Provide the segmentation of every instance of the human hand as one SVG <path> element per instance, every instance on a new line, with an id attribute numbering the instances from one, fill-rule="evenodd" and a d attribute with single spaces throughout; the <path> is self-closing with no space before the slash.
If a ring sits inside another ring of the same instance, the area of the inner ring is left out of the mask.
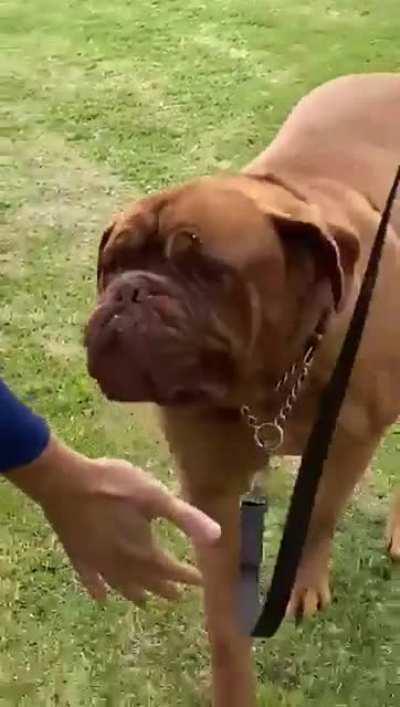
<path id="1" fill-rule="evenodd" d="M 126 598 L 139 603 L 144 601 L 148 592 L 170 599 L 179 597 L 178 584 L 201 584 L 201 576 L 195 568 L 179 562 L 160 548 L 152 534 L 151 521 L 156 518 L 164 518 L 174 523 L 196 544 L 213 544 L 220 536 L 220 527 L 200 511 L 171 494 L 165 487 L 141 470 L 122 460 L 101 459 L 93 460 L 76 453 L 52 437 L 47 448 L 38 460 L 28 466 L 15 470 L 6 476 L 39 503 L 58 536 L 82 583 L 93 598 L 104 600 L 109 586 Z"/>

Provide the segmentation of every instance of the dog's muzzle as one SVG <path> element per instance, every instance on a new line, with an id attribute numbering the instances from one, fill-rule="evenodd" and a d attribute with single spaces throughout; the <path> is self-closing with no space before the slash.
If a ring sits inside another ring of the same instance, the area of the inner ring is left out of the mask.
<path id="1" fill-rule="evenodd" d="M 188 404 L 201 401 L 207 394 L 201 363 L 198 324 L 190 313 L 184 292 L 166 277 L 141 271 L 131 271 L 115 277 L 106 289 L 86 328 L 85 343 L 87 350 L 88 369 L 91 376 L 97 380 L 104 394 L 110 399 L 128 402 L 154 402 L 160 405 Z"/>

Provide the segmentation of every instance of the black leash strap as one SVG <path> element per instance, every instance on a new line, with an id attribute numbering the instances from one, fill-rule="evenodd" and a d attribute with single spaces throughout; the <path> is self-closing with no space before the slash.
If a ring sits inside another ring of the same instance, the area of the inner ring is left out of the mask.
<path id="1" fill-rule="evenodd" d="M 242 536 L 240 602 L 243 623 L 246 633 L 255 637 L 271 637 L 278 629 L 285 615 L 295 580 L 305 541 L 320 479 L 354 364 L 359 347 L 378 273 L 385 238 L 393 204 L 400 181 L 400 170 L 399 166 L 379 224 L 350 324 L 330 380 L 321 396 L 318 413 L 304 452 L 294 488 L 270 587 L 264 605 L 259 605 L 259 570 L 262 558 L 262 549 L 264 518 L 267 507 L 265 499 L 243 502 L 241 509 Z"/>

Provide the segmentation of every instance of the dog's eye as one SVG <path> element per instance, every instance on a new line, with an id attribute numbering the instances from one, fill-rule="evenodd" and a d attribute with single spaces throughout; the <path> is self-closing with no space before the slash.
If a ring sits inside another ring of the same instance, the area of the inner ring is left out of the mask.
<path id="1" fill-rule="evenodd" d="M 166 246 L 166 254 L 167 258 L 173 257 L 194 249 L 198 249 L 201 245 L 201 241 L 199 237 L 195 232 L 189 231 L 181 231 L 173 234 L 168 238 Z"/>

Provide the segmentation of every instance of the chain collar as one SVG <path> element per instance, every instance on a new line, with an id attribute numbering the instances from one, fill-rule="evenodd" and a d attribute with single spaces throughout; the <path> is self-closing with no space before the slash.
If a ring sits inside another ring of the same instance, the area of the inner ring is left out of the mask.
<path id="1" fill-rule="evenodd" d="M 317 350 L 326 330 L 329 313 L 329 310 L 325 310 L 321 317 L 313 334 L 306 344 L 304 356 L 287 370 L 275 385 L 275 391 L 285 390 L 291 382 L 290 388 L 277 414 L 272 421 L 260 421 L 248 404 L 243 404 L 240 411 L 244 420 L 252 431 L 255 444 L 269 456 L 280 448 L 284 439 L 284 426 L 293 409 L 305 382 L 307 378 Z"/>

